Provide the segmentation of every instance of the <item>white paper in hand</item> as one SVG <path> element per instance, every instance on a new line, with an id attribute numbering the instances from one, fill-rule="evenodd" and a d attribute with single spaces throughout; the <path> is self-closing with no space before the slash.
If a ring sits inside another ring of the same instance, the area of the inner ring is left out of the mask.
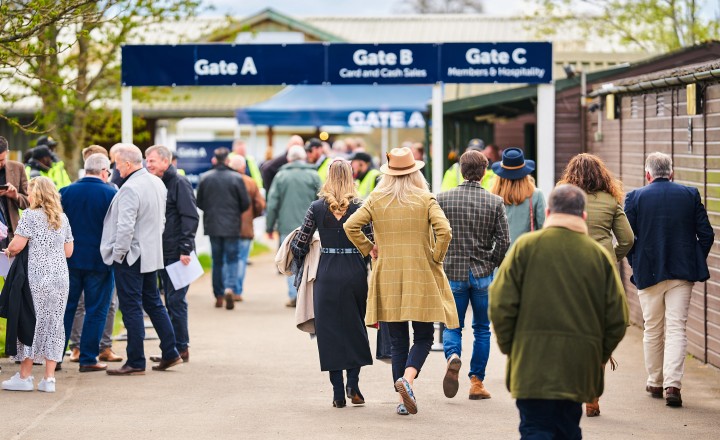
<path id="1" fill-rule="evenodd" d="M 12 258 L 8 258 L 4 253 L 0 253 L 0 276 L 5 277 L 7 276 L 12 263 L 14 259 L 14 257 Z"/>
<path id="2" fill-rule="evenodd" d="M 169 265 L 165 268 L 172 283 L 176 290 L 186 287 L 199 278 L 205 273 L 194 250 L 190 255 L 191 259 L 190 263 L 186 266 L 180 261 L 178 261 Z"/>

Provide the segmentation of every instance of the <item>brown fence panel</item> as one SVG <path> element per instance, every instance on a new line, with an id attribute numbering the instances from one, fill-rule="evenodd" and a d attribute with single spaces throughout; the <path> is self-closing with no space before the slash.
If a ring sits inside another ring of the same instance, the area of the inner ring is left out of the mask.
<path id="1" fill-rule="evenodd" d="M 708 87 L 705 94 L 705 144 L 707 161 L 706 166 L 706 197 L 704 201 L 715 232 L 716 239 L 708 260 L 711 278 L 706 282 L 707 294 L 706 298 L 707 310 L 707 362 L 720 368 L 720 83 Z"/>

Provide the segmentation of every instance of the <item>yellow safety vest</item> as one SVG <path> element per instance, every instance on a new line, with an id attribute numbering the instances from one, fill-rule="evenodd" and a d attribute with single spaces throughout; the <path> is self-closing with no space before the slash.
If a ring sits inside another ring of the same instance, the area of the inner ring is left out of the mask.
<path id="1" fill-rule="evenodd" d="M 456 163 L 448 169 L 444 175 L 441 187 L 441 191 L 447 191 L 457 187 L 463 180 L 460 170 L 459 163 Z M 481 186 L 488 191 L 492 188 L 496 175 L 489 166 L 488 166 L 481 182 Z"/>
<path id="2" fill-rule="evenodd" d="M 324 183 L 327 179 L 327 178 L 329 171 L 329 167 L 332 161 L 331 158 L 326 158 L 322 164 L 317 168 L 317 172 L 320 178 L 322 183 Z"/>
<path id="3" fill-rule="evenodd" d="M 380 173 L 378 169 L 370 169 L 359 183 L 358 188 L 358 192 L 359 196 L 363 199 L 367 198 L 374 188 L 375 188 L 377 177 Z"/>

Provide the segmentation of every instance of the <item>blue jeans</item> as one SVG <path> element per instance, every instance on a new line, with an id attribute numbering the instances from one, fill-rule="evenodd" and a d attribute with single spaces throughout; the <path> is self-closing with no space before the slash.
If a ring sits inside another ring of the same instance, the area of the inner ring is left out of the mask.
<path id="1" fill-rule="evenodd" d="M 69 295 L 64 317 L 65 341 L 66 347 L 71 333 L 79 301 L 84 291 L 84 299 L 85 313 L 80 336 L 80 365 L 96 365 L 99 348 L 114 290 L 114 280 L 112 271 L 95 271 L 70 268 L 69 273 Z"/>
<path id="2" fill-rule="evenodd" d="M 460 325 L 458 329 L 445 329 L 443 333 L 443 343 L 445 355 L 447 359 L 453 354 L 461 355 L 462 347 L 462 330 L 464 326 L 465 316 L 469 303 L 473 313 L 473 320 L 472 325 L 474 337 L 473 350 L 470 365 L 469 376 L 476 376 L 481 380 L 485 380 L 485 372 L 490 350 L 490 321 L 488 317 L 488 289 L 493 279 L 493 274 L 480 278 L 475 278 L 470 271 L 468 281 L 449 281 L 455 301 Z"/>
<path id="3" fill-rule="evenodd" d="M 578 440 L 582 438 L 580 423 L 582 412 L 582 403 L 564 400 L 518 399 L 516 405 L 520 413 L 520 424 L 519 429 L 522 440 L 553 440 L 557 439 L 570 440 Z"/>
<path id="4" fill-rule="evenodd" d="M 237 283 L 235 291 L 236 294 L 241 295 L 243 292 L 244 279 L 246 274 L 247 267 L 247 263 L 249 256 L 250 251 L 252 244 L 252 239 L 240 238 L 239 243 L 239 257 L 238 268 Z"/>
<path id="5" fill-rule="evenodd" d="M 229 289 L 234 292 L 237 282 L 238 269 L 239 241 L 239 237 L 228 237 L 210 236 L 212 259 L 212 284 L 215 297 L 220 297 L 224 295 L 224 290 Z"/>
<path id="6" fill-rule="evenodd" d="M 113 264 L 120 308 L 124 325 L 127 331 L 127 360 L 126 365 L 133 368 L 146 369 L 146 360 L 144 354 L 144 348 L 145 328 L 143 316 L 143 308 L 147 314 L 160 340 L 160 346 L 162 353 L 162 359 L 167 360 L 175 359 L 180 356 L 175 347 L 175 337 L 172 325 L 166 309 L 161 300 L 157 285 L 157 271 L 145 273 L 140 273 L 140 258 L 130 267 L 126 261 Z"/>
<path id="7" fill-rule="evenodd" d="M 175 289 L 166 270 L 160 270 L 160 279 L 165 297 L 165 302 L 175 335 L 176 345 L 177 352 L 182 352 L 187 350 L 189 345 L 188 318 L 188 304 L 186 298 L 189 286 L 184 287 L 178 290 Z M 177 259 L 165 259 L 165 267 L 178 261 Z"/>
<path id="8" fill-rule="evenodd" d="M 295 300 L 297 297 L 297 290 L 294 285 L 295 276 L 293 275 L 288 277 L 287 276 L 288 295 L 291 300 Z M 286 235 L 284 235 L 279 237 L 279 242 L 281 245 L 284 241 L 286 237 Z"/>

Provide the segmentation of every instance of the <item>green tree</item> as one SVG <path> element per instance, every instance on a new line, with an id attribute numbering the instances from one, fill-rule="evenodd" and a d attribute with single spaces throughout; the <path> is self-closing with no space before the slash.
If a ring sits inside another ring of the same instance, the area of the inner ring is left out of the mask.
<path id="1" fill-rule="evenodd" d="M 76 0 L 23 0 L 6 2 L 2 0 L 1 14 L 9 20 L 0 31 L 0 65 L 10 86 L 0 92 L 4 101 L 12 103 L 33 96 L 41 99 L 42 107 L 32 127 L 22 127 L 49 131 L 59 142 L 58 151 L 73 172 L 79 163 L 80 150 L 90 141 L 88 129 L 94 122 L 112 120 L 106 105 L 119 99 L 120 81 L 120 46 L 128 41 L 142 42 L 145 34 L 161 23 L 176 21 L 194 16 L 202 9 L 201 0 L 104 0 L 98 1 Z"/>
<path id="2" fill-rule="evenodd" d="M 710 17 L 705 10 L 708 6 L 709 1 L 685 0 L 532 0 L 536 7 L 534 14 L 535 23 L 540 23 L 537 33 L 547 36 L 569 31 L 581 32 L 583 37 L 588 38 L 595 36 L 617 38 L 621 44 L 640 50 L 651 52 L 665 52 L 691 46 L 720 36 L 720 27 L 718 19 Z"/>
<path id="3" fill-rule="evenodd" d="M 414 13 L 424 14 L 441 13 L 480 13 L 484 12 L 484 4 L 483 0 L 401 0 L 400 5 L 401 9 Z"/>

